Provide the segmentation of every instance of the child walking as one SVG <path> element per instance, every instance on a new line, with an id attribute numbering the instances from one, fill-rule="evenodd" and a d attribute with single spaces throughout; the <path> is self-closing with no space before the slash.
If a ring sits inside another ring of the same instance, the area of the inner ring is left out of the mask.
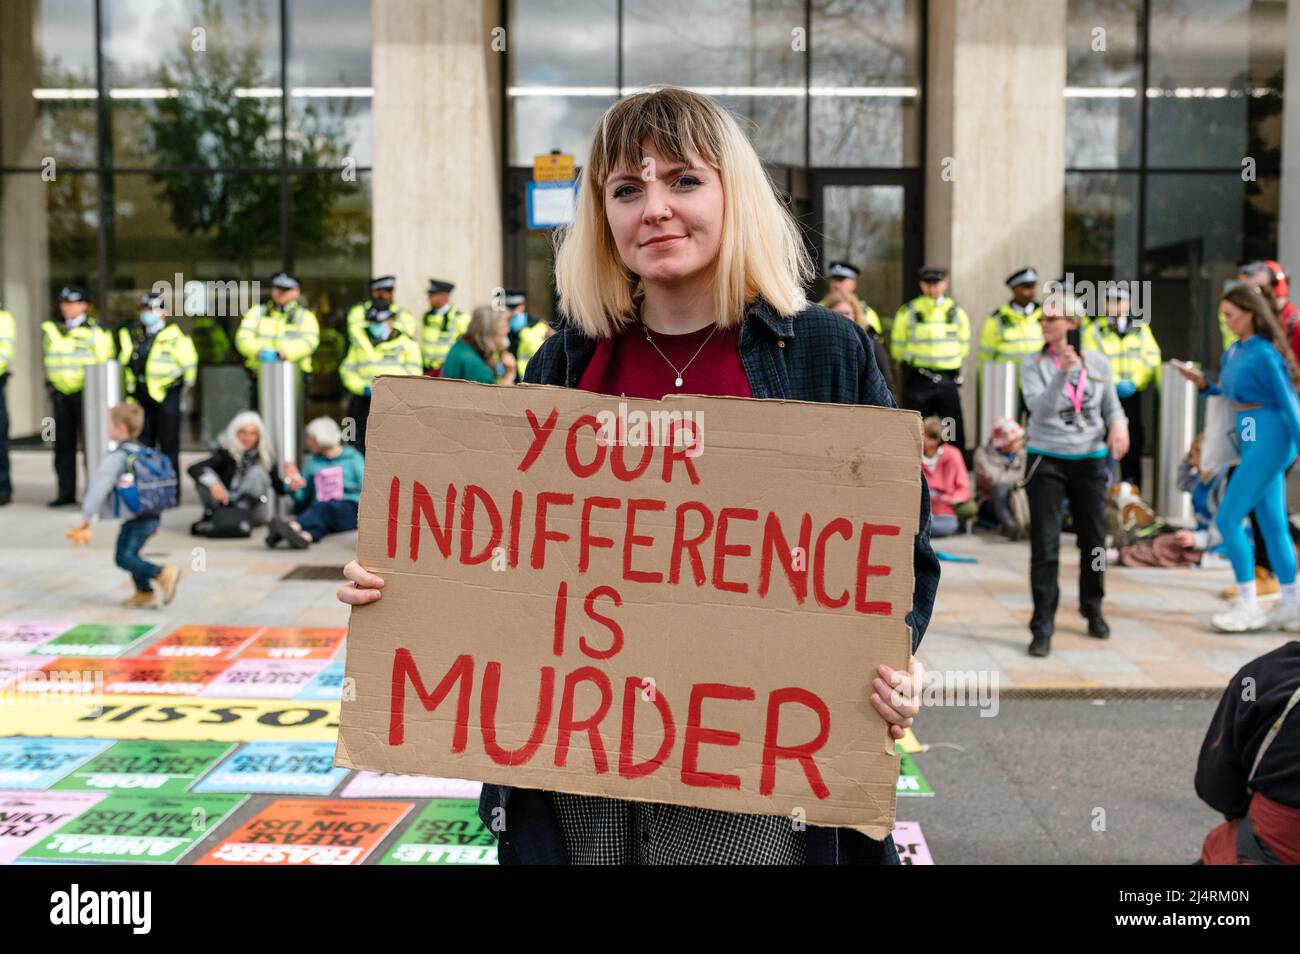
<path id="1" fill-rule="evenodd" d="M 170 603 L 175 594 L 181 570 L 176 565 L 159 566 L 140 558 L 140 552 L 148 538 L 157 531 L 160 521 L 160 511 L 143 507 L 134 512 L 123 504 L 117 491 L 129 474 L 133 478 L 131 463 L 132 455 L 151 454 L 138 441 L 144 422 L 144 411 L 138 403 L 121 403 L 110 408 L 108 415 L 108 437 L 119 445 L 103 459 L 92 478 L 83 502 L 81 522 L 66 533 L 78 545 L 88 544 L 92 535 L 89 524 L 97 516 L 103 519 L 122 518 L 115 554 L 115 565 L 131 574 L 136 592 L 122 603 L 125 607 L 138 608 L 155 606 L 154 582 L 164 605 Z"/>

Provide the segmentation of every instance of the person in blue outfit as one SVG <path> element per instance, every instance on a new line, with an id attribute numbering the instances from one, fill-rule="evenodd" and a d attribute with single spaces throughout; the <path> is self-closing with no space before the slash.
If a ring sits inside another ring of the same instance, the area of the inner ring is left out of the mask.
<path id="1" fill-rule="evenodd" d="M 1234 403 L 1241 461 L 1230 478 L 1214 520 L 1233 568 L 1238 592 L 1232 608 L 1211 618 L 1215 629 L 1225 632 L 1245 632 L 1271 629 L 1300 633 L 1300 601 L 1297 597 L 1297 558 L 1287 527 L 1285 476 L 1300 449 L 1300 372 L 1271 299 L 1252 284 L 1240 284 L 1225 294 L 1221 305 L 1228 327 L 1238 338 L 1225 355 L 1219 384 L 1213 386 L 1198 369 L 1178 369 L 1206 394 L 1223 395 Z M 1253 511 L 1280 587 L 1280 601 L 1271 614 L 1256 599 L 1253 548 L 1242 521 Z"/>

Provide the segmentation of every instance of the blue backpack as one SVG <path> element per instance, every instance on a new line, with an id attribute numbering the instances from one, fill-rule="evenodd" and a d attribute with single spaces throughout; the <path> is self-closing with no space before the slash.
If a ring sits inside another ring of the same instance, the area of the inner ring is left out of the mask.
<path id="1" fill-rule="evenodd" d="M 142 448 L 127 453 L 125 470 L 115 490 L 115 516 L 124 507 L 134 516 L 153 515 L 177 506 L 178 477 L 170 459 L 151 448 Z"/>

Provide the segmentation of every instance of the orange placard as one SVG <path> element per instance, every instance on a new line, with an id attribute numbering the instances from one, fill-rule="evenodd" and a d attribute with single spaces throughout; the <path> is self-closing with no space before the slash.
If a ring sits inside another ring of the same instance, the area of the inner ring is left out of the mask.
<path id="1" fill-rule="evenodd" d="M 281 799 L 273 802 L 222 841 L 195 864 L 203 865 L 359 865 L 413 807 L 411 802 Z"/>

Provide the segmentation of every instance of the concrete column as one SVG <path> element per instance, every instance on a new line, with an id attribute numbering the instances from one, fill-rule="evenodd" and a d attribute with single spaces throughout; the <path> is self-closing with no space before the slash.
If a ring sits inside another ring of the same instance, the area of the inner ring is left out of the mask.
<path id="1" fill-rule="evenodd" d="M 17 333 L 16 354 L 6 389 L 11 438 L 27 437 L 41 432 L 41 419 L 47 414 L 39 322 L 50 314 L 47 190 L 54 186 L 35 172 L 0 175 L 0 303 L 14 315 Z M 32 92 L 40 74 L 38 52 L 32 48 L 39 8 L 38 0 L 10 0 L 0 4 L 0 115 L 4 119 L 0 137 L 8 164 L 40 168 L 42 159 L 37 127 L 37 111 Z"/>
<path id="2" fill-rule="evenodd" d="M 1278 260 L 1292 272 L 1300 267 L 1300 3 L 1288 3 L 1286 16 L 1285 73 L 1283 96 L 1283 131 Z"/>
<path id="3" fill-rule="evenodd" d="M 397 276 L 397 302 L 418 315 L 426 309 L 425 289 L 431 276 L 456 282 L 453 298 L 464 310 L 488 302 L 493 288 L 502 284 L 500 60 L 492 45 L 500 4 L 486 0 L 386 0 L 372 4 L 373 121 L 375 144 L 373 187 L 373 272 Z"/>
<path id="4" fill-rule="evenodd" d="M 928 41 L 925 262 L 951 268 L 953 296 L 970 313 L 974 342 L 962 394 L 968 435 L 975 436 L 975 355 L 984 317 L 1009 296 L 1003 280 L 1017 267 L 1033 264 L 1044 281 L 1058 278 L 1062 268 L 1066 65 L 1066 0 L 930 0 Z"/>

